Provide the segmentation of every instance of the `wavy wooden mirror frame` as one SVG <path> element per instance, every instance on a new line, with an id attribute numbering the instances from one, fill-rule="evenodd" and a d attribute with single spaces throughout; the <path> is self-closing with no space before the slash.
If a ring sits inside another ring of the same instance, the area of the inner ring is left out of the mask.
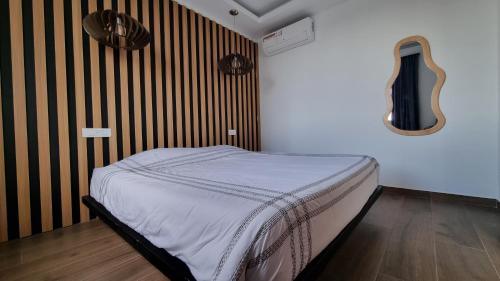
<path id="1" fill-rule="evenodd" d="M 393 132 L 405 136 L 423 136 L 432 134 L 442 129 L 446 123 L 446 119 L 439 106 L 439 99 L 440 93 L 446 79 L 446 75 L 443 69 L 442 69 L 433 61 L 430 46 L 428 41 L 425 37 L 418 36 L 413 36 L 403 39 L 396 44 L 394 51 L 394 56 L 395 60 L 394 71 L 390 79 L 387 84 L 386 92 L 387 110 L 383 120 L 385 125 Z M 428 68 L 436 74 L 436 82 L 432 90 L 431 105 L 432 110 L 438 122 L 433 127 L 426 129 L 414 131 L 402 130 L 395 127 L 392 124 L 389 120 L 389 116 L 393 110 L 392 87 L 396 80 L 399 74 L 401 66 L 401 59 L 400 50 L 402 46 L 415 41 L 421 45 L 425 63 Z"/>

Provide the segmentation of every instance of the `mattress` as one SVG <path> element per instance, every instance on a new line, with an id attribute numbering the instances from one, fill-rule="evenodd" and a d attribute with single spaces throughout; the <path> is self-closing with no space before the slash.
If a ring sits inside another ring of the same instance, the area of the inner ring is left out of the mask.
<path id="1" fill-rule="evenodd" d="M 103 168 L 94 169 L 90 191 L 92 197 L 118 219 L 142 235 L 157 247 L 162 248 L 185 262 L 197 280 L 293 280 L 309 262 L 321 252 L 360 211 L 378 185 L 378 163 L 369 156 L 347 155 L 311 155 L 256 153 L 230 146 L 215 146 L 204 148 L 168 148 L 151 150 L 137 154 Z"/>

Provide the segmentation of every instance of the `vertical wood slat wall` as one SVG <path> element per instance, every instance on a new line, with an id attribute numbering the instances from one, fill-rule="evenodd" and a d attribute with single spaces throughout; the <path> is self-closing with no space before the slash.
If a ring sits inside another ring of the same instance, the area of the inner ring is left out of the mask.
<path id="1" fill-rule="evenodd" d="M 170 0 L 4 0 L 0 5 L 0 241 L 15 239 L 89 220 L 92 216 L 81 202 L 81 197 L 87 194 L 93 168 L 109 164 L 135 153 L 158 147 L 193 147 L 224 144 L 229 144 L 252 150 L 260 150 L 259 121 L 259 103 L 258 50 L 256 43 Z M 111 49 L 100 45 L 82 30 L 82 17 L 99 9 L 111 9 L 133 15 L 151 31 L 152 41 L 145 49 L 132 52 Z M 252 59 L 255 65 L 254 72 L 238 77 L 224 75 L 217 70 L 217 61 L 231 51 L 237 51 Z M 87 127 L 110 127 L 113 137 L 104 139 L 85 139 L 81 137 L 81 129 Z M 228 129 L 237 129 L 237 136 L 227 136 Z"/>

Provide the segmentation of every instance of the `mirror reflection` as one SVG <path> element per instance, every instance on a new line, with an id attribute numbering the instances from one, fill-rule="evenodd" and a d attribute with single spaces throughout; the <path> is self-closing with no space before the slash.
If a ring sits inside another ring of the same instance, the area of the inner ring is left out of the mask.
<path id="1" fill-rule="evenodd" d="M 409 131 L 416 131 L 428 129 L 436 125 L 438 121 L 432 109 L 432 94 L 437 78 L 435 73 L 426 65 L 421 44 L 418 42 L 410 42 L 400 46 L 401 67 L 398 75 L 392 87 L 392 91 L 393 109 L 387 117 L 388 121 L 397 129 Z"/>

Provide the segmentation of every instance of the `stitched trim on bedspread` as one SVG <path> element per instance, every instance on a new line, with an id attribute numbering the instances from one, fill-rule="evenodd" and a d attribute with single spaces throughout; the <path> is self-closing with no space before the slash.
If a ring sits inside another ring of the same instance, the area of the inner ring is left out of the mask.
<path id="1" fill-rule="evenodd" d="M 256 257 L 249 260 L 248 263 L 248 267 L 251 268 L 256 266 L 267 260 L 270 257 L 283 245 L 284 240 L 290 236 L 290 233 L 287 231 L 282 233 L 276 241 L 272 245 L 262 252 Z M 355 190 L 368 178 L 373 175 L 377 167 L 376 165 L 375 168 L 354 185 L 352 186 L 337 197 L 334 198 L 325 204 L 314 210 L 309 213 L 310 218 L 314 217 L 322 213 L 330 208 L 349 194 Z M 301 216 L 297 221 L 293 223 L 293 227 L 297 227 L 306 220 L 305 216 Z"/>
<path id="2" fill-rule="evenodd" d="M 265 200 L 260 200 L 250 196 L 243 196 L 239 194 L 206 188 L 204 187 L 208 185 L 217 189 L 225 189 L 229 191 L 244 193 L 252 195 L 261 196 L 273 199 L 282 200 L 288 204 L 294 203 L 283 197 L 271 196 L 266 194 L 251 192 L 209 184 L 205 179 L 189 177 L 179 175 L 165 174 L 165 171 L 159 173 L 159 169 L 214 160 L 234 155 L 251 153 L 247 151 L 235 148 L 213 150 L 181 156 L 175 157 L 168 160 L 162 160 L 143 165 L 132 159 L 127 159 L 114 165 L 118 170 L 106 174 L 103 181 L 101 181 L 101 185 L 108 185 L 111 178 L 122 172 L 130 172 L 140 176 L 152 177 L 164 181 L 181 184 L 200 189 L 217 192 L 263 203 Z M 217 182 L 213 181 L 211 182 L 230 185 L 236 187 L 258 190 L 283 195 L 283 192 L 278 192 L 273 190 L 249 186 L 236 185 L 231 183 Z M 302 229 L 299 229 L 300 267 L 304 267 L 304 250 Z M 288 215 L 279 205 L 271 204 L 284 217 L 291 228 L 291 220 Z M 295 249 L 294 240 L 290 244 L 293 264 L 296 265 Z M 187 181 L 186 178 L 196 179 L 204 181 L 202 186 L 193 186 L 192 183 L 196 184 L 200 184 L 199 182 Z M 307 235 L 309 248 L 311 239 L 310 228 L 309 222 L 307 222 Z M 292 209 L 297 220 L 300 215 L 296 209 Z M 307 207 L 301 202 L 307 217 L 308 213 Z M 301 201 L 299 197 L 292 195 L 293 199 Z M 127 162 L 132 162 L 136 165 L 131 165 Z M 294 230 L 290 229 L 292 237 Z M 186 159 L 192 156 L 196 156 L 194 158 Z"/>
<path id="3" fill-rule="evenodd" d="M 267 202 L 253 210 L 242 223 L 233 237 L 230 243 L 226 249 L 214 273 L 212 280 L 216 280 L 221 272 L 224 265 L 241 236 L 244 231 L 255 217 L 271 205 L 272 200 L 269 202 Z M 351 170 L 369 158 L 364 155 L 360 160 L 346 168 L 334 174 L 302 187 L 298 188 L 291 192 L 287 192 L 286 196 L 294 195 L 312 188 L 322 183 L 332 179 L 342 174 Z M 238 267 L 241 268 L 244 262 L 245 257 L 253 246 L 251 246 L 246 252 Z M 286 210 L 289 210 L 298 206 L 295 203 L 287 205 Z M 297 275 L 293 264 L 292 265 L 293 276 Z M 349 180 L 353 177 L 350 176 L 345 179 Z M 234 273 L 237 275 L 240 269 Z M 259 233 L 261 234 L 256 237 L 260 237 L 263 233 Z M 372 162 L 370 161 L 366 166 L 367 166 Z M 236 277 L 233 275 L 233 281 Z M 280 215 L 276 215 L 281 219 Z"/>
<path id="4" fill-rule="evenodd" d="M 112 165 L 119 169 L 105 174 L 100 183 L 100 188 L 107 186 L 113 177 L 124 172 L 129 172 L 141 176 L 154 178 L 162 181 L 179 184 L 211 192 L 215 192 L 261 203 L 258 207 L 251 212 L 244 220 L 233 237 L 230 244 L 223 255 L 214 274 L 213 280 L 217 279 L 239 238 L 251 221 L 260 213 L 269 207 L 275 208 L 277 213 L 267 222 L 268 228 L 261 228 L 252 245 L 248 248 L 233 275 L 233 281 L 241 275 L 243 265 L 255 266 L 264 261 L 283 245 L 284 241 L 291 235 L 290 248 L 293 276 L 299 273 L 311 260 L 312 250 L 310 219 L 312 213 L 315 217 L 319 208 L 310 213 L 304 199 L 309 197 L 303 198 L 295 194 L 311 188 L 323 182 L 334 178 L 354 168 L 367 159 L 371 160 L 361 170 L 343 180 L 346 182 L 360 174 L 375 160 L 371 157 L 356 155 L 318 155 L 258 153 L 267 155 L 334 157 L 360 157 L 360 160 L 341 171 L 319 180 L 314 183 L 298 188 L 291 192 L 281 192 L 267 188 L 248 185 L 242 185 L 194 177 L 173 174 L 168 172 L 168 168 L 214 160 L 235 155 L 256 153 L 233 147 L 222 147 L 213 149 L 182 155 L 145 164 L 141 164 L 132 159 L 128 158 Z M 248 254 L 257 240 L 274 226 L 273 225 L 283 217 L 287 225 L 285 232 L 268 248 L 254 259 L 249 259 Z M 294 232 L 298 227 L 300 262 L 299 269 L 297 269 Z M 303 222 L 306 226 L 308 252 L 307 261 L 304 255 L 304 245 L 302 229 Z M 304 215 L 300 216 L 298 207 L 303 207 Z M 294 223 L 289 215 L 290 209 L 294 213 Z M 277 205 L 280 201 L 285 202 L 285 206 Z M 267 199 L 261 199 L 257 197 L 264 197 Z"/>

